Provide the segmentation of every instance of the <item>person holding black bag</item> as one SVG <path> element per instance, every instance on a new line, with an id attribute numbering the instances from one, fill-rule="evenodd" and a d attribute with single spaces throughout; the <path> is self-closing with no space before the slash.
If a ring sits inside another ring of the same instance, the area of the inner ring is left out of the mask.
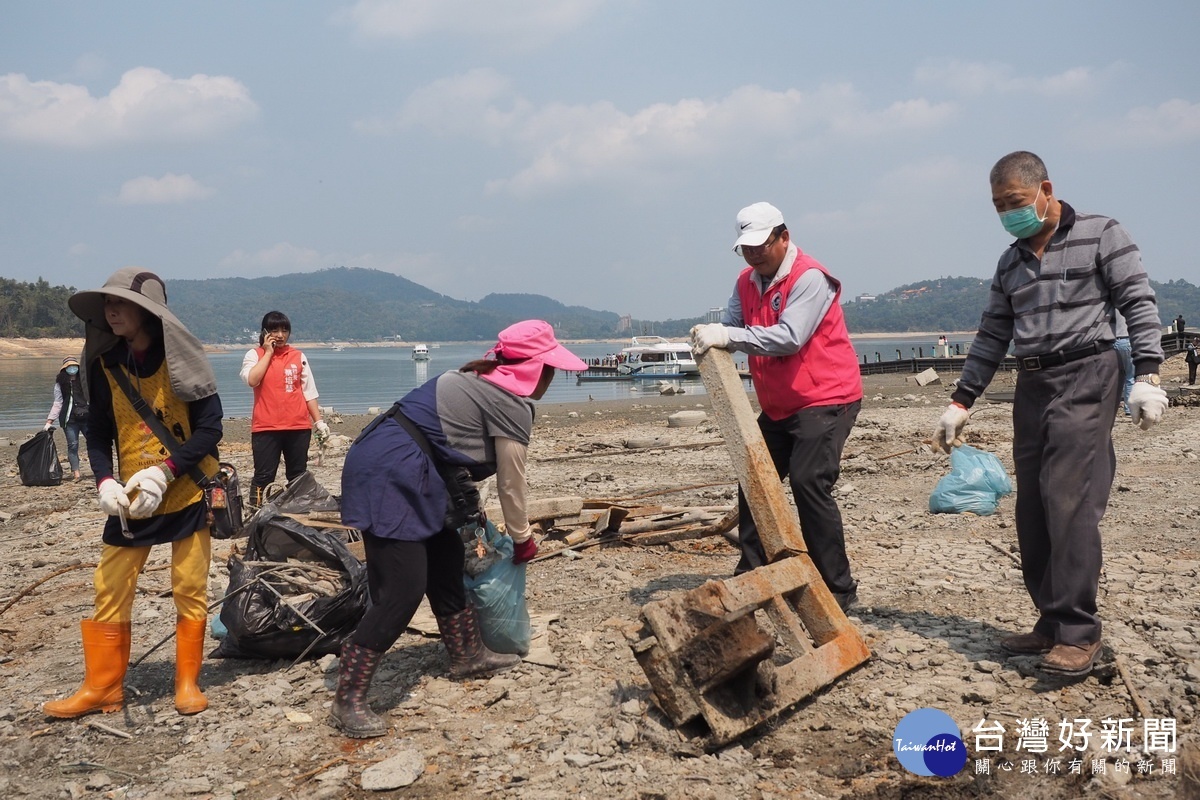
<path id="1" fill-rule="evenodd" d="M 79 362 L 75 357 L 69 356 L 64 359 L 55 380 L 52 405 L 43 430 L 51 430 L 57 422 L 62 429 L 66 438 L 68 459 L 72 472 L 72 480 L 77 481 L 81 479 L 78 439 L 88 417 L 88 403 L 79 374 Z"/>
<path id="2" fill-rule="evenodd" d="M 217 445 L 222 437 L 223 411 L 212 370 L 201 344 L 167 307 L 166 289 L 160 277 L 139 267 L 126 267 L 114 273 L 99 290 L 79 291 L 68 300 L 72 312 L 87 324 L 84 355 L 90 411 L 86 431 L 88 451 L 99 492 L 99 507 L 107 514 L 101 556 L 94 574 L 95 610 L 91 619 L 81 622 L 85 675 L 82 687 L 71 697 L 46 703 L 42 710 L 51 717 L 74 718 L 97 711 L 110 712 L 123 708 L 123 682 L 130 656 L 132 607 L 139 575 L 154 544 L 172 545 L 172 589 L 177 612 L 176 633 L 175 706 L 179 714 L 197 714 L 208 706 L 198 684 L 207 618 L 207 584 L 211 552 L 208 512 L 200 482 L 217 470 Z M 120 473 L 114 473 L 114 449 Z"/>
<path id="3" fill-rule="evenodd" d="M 342 649 L 337 688 L 330 723 L 352 738 L 382 737 L 387 731 L 384 721 L 368 707 L 365 695 L 383 656 L 406 628 L 423 598 L 427 594 L 450 659 L 451 677 L 465 678 L 512 668 L 521 657 L 494 653 L 483 644 L 476 610 L 467 600 L 464 584 L 464 544 L 456 529 L 480 512 L 473 482 L 495 475 L 506 531 L 514 542 L 513 563 L 525 563 L 538 553 L 526 512 L 525 461 L 534 419 L 534 401 L 543 396 L 558 369 L 582 371 L 587 364 L 559 344 L 549 323 L 534 319 L 507 327 L 485 357 L 443 374 L 410 392 L 364 430 L 348 451 L 342 475 L 342 522 L 363 532 L 371 605 Z"/>

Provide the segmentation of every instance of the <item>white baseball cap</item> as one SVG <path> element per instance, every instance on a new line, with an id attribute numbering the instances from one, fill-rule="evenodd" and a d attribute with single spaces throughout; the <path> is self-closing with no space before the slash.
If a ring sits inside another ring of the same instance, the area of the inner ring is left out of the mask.
<path id="1" fill-rule="evenodd" d="M 762 245 L 769 237 L 773 229 L 784 224 L 783 214 L 774 206 L 766 202 L 758 202 L 744 208 L 737 213 L 737 226 L 738 236 L 733 249 L 744 245 L 753 247 Z"/>

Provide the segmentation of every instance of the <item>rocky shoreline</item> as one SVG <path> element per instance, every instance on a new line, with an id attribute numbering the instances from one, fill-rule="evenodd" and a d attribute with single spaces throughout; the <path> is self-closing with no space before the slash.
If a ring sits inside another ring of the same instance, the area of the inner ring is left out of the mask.
<path id="1" fill-rule="evenodd" d="M 370 697 L 392 726 L 391 736 L 369 741 L 346 740 L 325 724 L 336 663 L 332 656 L 297 664 L 251 660 L 207 660 L 201 676 L 211 707 L 196 717 L 179 717 L 172 707 L 173 647 L 165 645 L 128 673 L 125 711 L 73 721 L 47 721 L 40 703 L 74 689 L 82 676 L 78 621 L 91 613 L 91 576 L 101 519 L 90 480 L 44 488 L 21 486 L 15 475 L 15 447 L 0 482 L 0 608 L 0 681 L 0 790 L 6 797 L 378 797 L 364 786 L 408 770 L 416 782 L 385 797 L 629 798 L 1170 797 L 1196 788 L 1183 777 L 1200 707 L 1200 410 L 1173 406 L 1160 426 L 1146 434 L 1121 419 L 1115 424 L 1118 475 L 1103 528 L 1107 555 L 1100 602 L 1109 652 L 1103 668 L 1082 681 L 1057 680 L 1035 670 L 1036 657 L 1005 657 L 996 640 L 1033 622 L 1018 566 L 1010 495 L 992 517 L 929 514 L 928 495 L 949 464 L 923 444 L 949 394 L 944 383 L 920 387 L 902 375 L 867 378 L 867 399 L 846 450 L 838 491 L 862 605 L 850 615 L 871 647 L 873 659 L 773 722 L 714 754 L 673 728 L 658 710 L 626 637 L 645 602 L 731 575 L 736 551 L 720 536 L 659 546 L 605 546 L 535 562 L 528 573 L 530 611 L 554 618 L 548 629 L 554 664 L 530 663 L 491 679 L 452 683 L 439 642 L 407 633 L 387 655 Z M 629 498 L 657 491 L 680 505 L 726 506 L 737 498 L 729 459 L 722 448 L 627 448 L 622 443 L 640 437 L 687 445 L 721 437 L 714 424 L 668 429 L 665 418 L 676 410 L 707 408 L 706 397 L 686 396 L 540 407 L 528 472 L 534 497 Z M 1079 754 L 1081 770 L 1048 773 L 1062 720 L 1132 719 L 1134 745 L 1142 741 L 1144 716 L 1177 724 L 1176 775 L 1164 774 L 1166 753 L 1154 753 L 1152 770 L 1139 773 L 1139 753 L 1108 752 L 1097 735 Z M 903 770 L 892 751 L 892 735 L 902 716 L 919 707 L 939 708 L 956 721 L 971 758 L 953 778 L 924 778 Z M 166 548 L 154 549 L 134 609 L 134 659 L 173 629 Z M 982 403 L 968 428 L 969 443 L 997 454 L 1011 472 L 1011 407 Z M 333 423 L 337 441 L 312 472 L 332 493 L 340 492 L 341 453 L 368 418 L 345 417 Z M 250 472 L 248 420 L 227 420 L 222 456 Z M 1050 752 L 1038 755 L 1018 749 L 1019 720 L 1047 720 Z M 980 752 L 973 728 L 985 719 L 1007 730 L 1000 752 Z M 222 596 L 230 542 L 217 542 L 210 577 L 210 599 Z M 26 594 L 30 584 L 75 565 Z M 991 773 L 976 772 L 985 756 Z"/>

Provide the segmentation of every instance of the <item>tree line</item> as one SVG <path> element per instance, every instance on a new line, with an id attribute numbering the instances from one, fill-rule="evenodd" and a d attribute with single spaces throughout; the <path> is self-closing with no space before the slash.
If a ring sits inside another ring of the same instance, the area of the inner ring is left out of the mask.
<path id="1" fill-rule="evenodd" d="M 85 325 L 68 309 L 67 300 L 76 290 L 67 286 L 53 286 L 41 277 L 33 284 L 0 277 L 0 338 L 65 338 L 82 337 Z"/>
<path id="2" fill-rule="evenodd" d="M 492 339 L 497 331 L 522 318 L 541 318 L 552 322 L 561 338 L 610 338 L 648 333 L 681 338 L 700 318 L 655 321 L 633 320 L 633 330 L 618 330 L 618 314 L 565 304 L 537 294 L 493 294 L 477 302 L 455 300 L 388 272 L 341 267 L 309 273 L 251 279 L 239 278 L 169 281 L 170 308 L 200 339 L 210 342 L 257 342 L 257 326 L 264 312 L 277 308 L 290 316 L 298 340 L 376 341 L 391 337 L 411 341 L 463 341 Z M 901 286 L 877 296 L 873 302 L 844 302 L 843 308 L 850 333 L 975 330 L 988 295 L 991 278 L 946 277 Z M 32 284 L 0 277 L 0 338 L 51 338 L 83 336 L 83 324 L 69 311 L 67 300 L 76 288 L 52 285 L 42 278 Z M 1182 279 L 1150 283 L 1157 294 L 1160 318 L 1164 327 L 1181 313 L 1192 328 L 1200 327 L 1200 288 Z"/>

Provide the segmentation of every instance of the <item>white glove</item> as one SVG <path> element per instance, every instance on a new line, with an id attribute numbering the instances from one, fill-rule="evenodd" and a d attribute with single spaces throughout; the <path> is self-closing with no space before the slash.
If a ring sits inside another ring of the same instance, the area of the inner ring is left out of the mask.
<path id="1" fill-rule="evenodd" d="M 691 330 L 692 353 L 699 356 L 711 348 L 726 349 L 729 343 L 729 335 L 726 326 L 718 323 L 708 323 L 694 326 Z"/>
<path id="2" fill-rule="evenodd" d="M 99 487 L 99 504 L 102 511 L 111 516 L 117 516 L 124 510 L 128 510 L 130 506 L 129 499 L 122 484 L 115 479 L 110 478 L 103 481 Z"/>
<path id="3" fill-rule="evenodd" d="M 54 427 L 52 421 L 48 420 L 44 426 L 43 430 L 46 431 L 50 430 Z"/>
<path id="4" fill-rule="evenodd" d="M 125 488 L 126 493 L 131 499 L 129 503 L 129 517 L 136 519 L 148 518 L 159 507 L 168 484 L 169 480 L 163 469 L 158 466 L 153 466 L 135 473 L 128 481 Z"/>
<path id="5" fill-rule="evenodd" d="M 961 437 L 964 428 L 969 418 L 969 411 L 957 403 L 950 403 L 939 420 L 933 437 L 935 445 L 947 453 L 951 452 L 953 448 L 963 444 Z"/>
<path id="6" fill-rule="evenodd" d="M 1160 421 L 1169 403 L 1167 393 L 1160 387 L 1141 381 L 1135 382 L 1130 392 L 1127 404 L 1130 411 L 1132 421 L 1140 425 L 1143 430 L 1148 430 Z"/>
<path id="7" fill-rule="evenodd" d="M 314 429 L 317 442 L 319 446 L 324 444 L 330 434 L 330 430 L 328 424 L 322 419 L 314 423 Z"/>

